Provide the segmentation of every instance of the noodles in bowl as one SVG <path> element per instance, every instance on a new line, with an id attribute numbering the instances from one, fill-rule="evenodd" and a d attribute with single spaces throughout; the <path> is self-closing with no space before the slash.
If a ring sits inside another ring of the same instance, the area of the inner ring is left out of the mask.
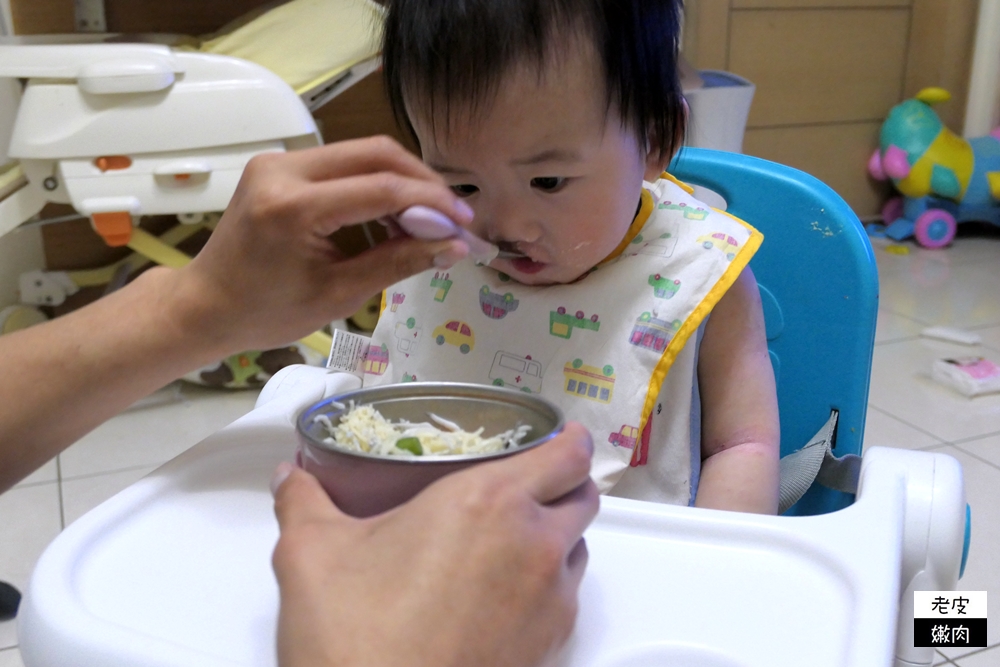
<path id="1" fill-rule="evenodd" d="M 516 454 L 545 442 L 563 429 L 563 415 L 557 407 L 539 395 L 497 387 L 470 384 L 425 382 L 372 387 L 334 396 L 306 409 L 296 421 L 300 444 L 298 459 L 301 466 L 318 478 L 340 509 L 355 516 L 367 516 L 385 511 L 411 498 L 431 482 L 447 474 L 481 462 Z"/>

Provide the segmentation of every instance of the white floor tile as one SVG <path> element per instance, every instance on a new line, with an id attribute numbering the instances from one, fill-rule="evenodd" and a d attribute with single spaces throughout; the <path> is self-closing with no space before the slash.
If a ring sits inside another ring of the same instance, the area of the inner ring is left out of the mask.
<path id="1" fill-rule="evenodd" d="M 945 446 L 931 450 L 953 456 L 962 464 L 967 500 L 972 509 L 972 527 L 970 549 L 964 577 L 958 582 L 958 590 L 987 591 L 988 598 L 1000 596 L 1000 558 L 995 557 L 1000 550 L 1000 469 L 971 456 L 954 446 Z M 988 623 L 988 642 L 990 646 L 1000 643 L 1000 622 Z M 940 652 L 953 660 L 979 649 L 941 648 Z"/>
<path id="2" fill-rule="evenodd" d="M 980 356 L 985 356 L 993 360 L 995 363 L 1000 364 L 1000 355 L 996 354 L 1000 349 L 1000 326 L 978 328 L 973 331 L 982 337 L 982 347 L 989 349 L 976 353 Z"/>
<path id="3" fill-rule="evenodd" d="M 910 449 L 919 449 L 946 444 L 942 440 L 920 430 L 883 412 L 876 408 L 870 406 L 866 416 L 865 430 L 863 440 L 864 447 L 877 446 L 883 446 Z"/>
<path id="4" fill-rule="evenodd" d="M 146 467 L 63 480 L 62 485 L 64 519 L 66 527 L 83 515 L 153 471 L 157 466 Z"/>
<path id="5" fill-rule="evenodd" d="M 230 391 L 210 390 L 187 385 L 183 390 L 185 400 L 129 410 L 102 425 L 60 454 L 63 478 L 68 478 L 162 464 L 252 410 L 259 391 Z"/>
<path id="6" fill-rule="evenodd" d="M 0 551 L 0 578 L 18 588 L 23 593 L 35 563 L 45 548 L 61 530 L 59 491 L 57 482 L 15 488 L 0 496 L 0 531 L 3 547 Z M 0 623 L 0 649 L 17 645 L 15 621 Z"/>
<path id="7" fill-rule="evenodd" d="M 880 277 L 881 306 L 892 312 L 929 325 L 946 325 L 958 327 L 973 327 L 1000 324 L 1000 301 L 997 297 L 996 288 L 1000 283 L 1000 262 L 984 262 L 968 264 L 952 260 L 927 259 L 921 266 L 915 258 L 907 271 L 894 272 Z"/>
<path id="8" fill-rule="evenodd" d="M 964 451 L 988 462 L 1000 470 L 1000 434 L 996 434 L 989 436 L 960 442 L 954 446 Z"/>
<path id="9" fill-rule="evenodd" d="M 953 442 L 1000 432 L 1000 394 L 968 398 L 949 388 L 934 382 L 929 375 L 934 359 L 969 355 L 969 347 L 926 339 L 917 339 L 877 345 L 874 352 L 869 404 L 883 412 L 948 442 Z"/>
<path id="10" fill-rule="evenodd" d="M 0 650 L 0 667 L 24 667 L 24 664 L 21 658 L 19 650 L 16 647 Z"/>
<path id="11" fill-rule="evenodd" d="M 1000 646 L 995 646 L 979 652 L 953 660 L 957 667 L 997 667 L 1000 663 Z"/>
<path id="12" fill-rule="evenodd" d="M 18 642 L 16 629 L 17 627 L 17 621 L 15 619 L 10 621 L 0 622 L 0 649 L 9 649 L 17 646 Z"/>
<path id="13" fill-rule="evenodd" d="M 877 315 L 877 323 L 875 340 L 876 344 L 914 338 L 919 335 L 926 325 L 883 308 L 880 308 Z"/>
<path id="14" fill-rule="evenodd" d="M 871 239 L 880 278 L 884 279 L 895 274 L 902 273 L 930 276 L 934 274 L 934 267 L 928 268 L 929 263 L 946 266 L 967 265 L 997 260 L 1000 256 L 1000 237 L 959 237 L 946 249 L 933 250 L 924 248 L 911 241 L 898 243 L 885 239 Z M 905 254 L 898 254 L 887 251 L 886 246 L 902 246 L 906 248 Z"/>
<path id="15" fill-rule="evenodd" d="M 932 666 L 935 667 L 939 665 L 954 665 L 944 655 L 939 652 L 935 652 L 934 658 L 932 662 Z"/>
<path id="16" fill-rule="evenodd" d="M 41 483 L 58 481 L 58 472 L 56 460 L 54 459 L 47 463 L 16 485 L 15 488 L 19 486 L 30 485 Z"/>

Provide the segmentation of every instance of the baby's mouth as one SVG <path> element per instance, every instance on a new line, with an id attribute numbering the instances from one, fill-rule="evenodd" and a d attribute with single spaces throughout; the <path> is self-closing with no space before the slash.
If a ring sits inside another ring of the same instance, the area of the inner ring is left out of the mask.
<path id="1" fill-rule="evenodd" d="M 496 244 L 499 249 L 498 259 L 508 261 L 514 269 L 520 273 L 527 274 L 533 274 L 542 270 L 547 266 L 547 262 L 539 261 L 535 259 L 532 255 L 523 251 L 517 242 L 504 241 L 500 241 Z"/>
<path id="2" fill-rule="evenodd" d="M 527 274 L 532 274 L 537 273 L 545 268 L 547 264 L 543 262 L 538 262 L 527 256 L 515 258 L 509 260 L 516 271 Z"/>

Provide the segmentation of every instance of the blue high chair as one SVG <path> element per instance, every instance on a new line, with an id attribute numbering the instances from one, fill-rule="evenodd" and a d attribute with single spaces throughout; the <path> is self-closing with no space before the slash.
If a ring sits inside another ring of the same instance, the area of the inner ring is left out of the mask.
<path id="1" fill-rule="evenodd" d="M 855 212 L 829 186 L 800 170 L 746 155 L 687 147 L 676 156 L 667 171 L 683 182 L 708 188 L 726 199 L 728 212 L 760 230 L 766 238 L 750 264 L 760 288 L 770 354 L 776 377 L 780 416 L 782 457 L 804 446 L 828 420 L 832 409 L 839 412 L 833 455 L 861 454 L 878 302 L 878 276 L 872 248 Z M 786 514 L 813 515 L 841 509 L 853 502 L 853 495 L 815 484 Z"/>

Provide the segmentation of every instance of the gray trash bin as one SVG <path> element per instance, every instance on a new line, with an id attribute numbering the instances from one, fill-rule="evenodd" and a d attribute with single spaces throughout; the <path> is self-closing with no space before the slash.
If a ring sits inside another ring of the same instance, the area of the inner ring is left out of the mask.
<path id="1" fill-rule="evenodd" d="M 713 70 L 699 70 L 703 86 L 683 91 L 691 110 L 687 145 L 742 153 L 742 144 L 748 116 L 755 89 L 754 84 L 744 78 L 729 72 Z"/>

